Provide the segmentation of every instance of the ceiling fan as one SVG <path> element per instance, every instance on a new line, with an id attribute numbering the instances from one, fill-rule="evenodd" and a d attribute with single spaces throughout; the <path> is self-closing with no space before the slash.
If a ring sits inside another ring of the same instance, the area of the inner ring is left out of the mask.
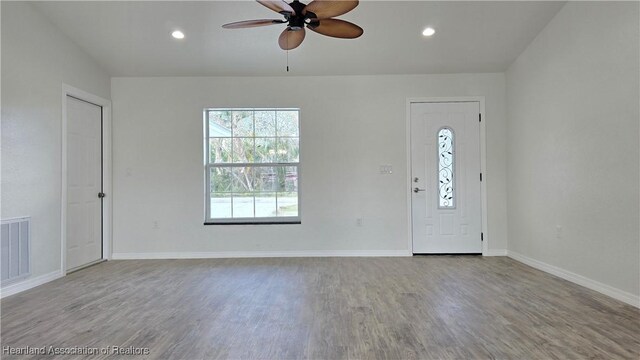
<path id="1" fill-rule="evenodd" d="M 247 28 L 265 26 L 277 24 L 287 24 L 286 28 L 281 34 L 278 41 L 280 47 L 284 50 L 290 50 L 299 46 L 305 38 L 305 26 L 312 31 L 326 36 L 349 39 L 357 38 L 363 34 L 363 29 L 350 22 L 332 18 L 344 14 L 354 9 L 358 4 L 359 0 L 313 0 L 308 5 L 295 0 L 289 4 L 282 0 L 258 0 L 256 1 L 270 9 L 283 15 L 285 19 L 263 19 L 234 22 L 221 26 L 226 29 Z"/>

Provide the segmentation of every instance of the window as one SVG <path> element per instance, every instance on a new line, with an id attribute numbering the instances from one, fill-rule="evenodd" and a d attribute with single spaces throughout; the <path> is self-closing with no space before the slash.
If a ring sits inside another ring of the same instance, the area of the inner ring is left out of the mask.
<path id="1" fill-rule="evenodd" d="M 439 189 L 439 208 L 455 208 L 454 185 L 454 171 L 455 167 L 454 160 L 454 134 L 452 129 L 448 128 L 443 128 L 438 131 L 438 167 Z"/>
<path id="2" fill-rule="evenodd" d="M 205 175 L 206 181 L 206 223 L 300 223 L 299 196 L 299 109 L 208 109 L 204 112 L 206 137 L 205 141 L 206 157 Z"/>

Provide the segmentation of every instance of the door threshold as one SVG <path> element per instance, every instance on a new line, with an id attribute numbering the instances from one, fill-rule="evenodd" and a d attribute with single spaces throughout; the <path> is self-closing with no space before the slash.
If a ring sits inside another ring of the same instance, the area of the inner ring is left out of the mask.
<path id="1" fill-rule="evenodd" d="M 66 273 L 67 275 L 87 268 L 101 263 L 107 261 L 107 259 L 101 259 L 94 261 L 68 270 L 67 271 Z"/>
<path id="2" fill-rule="evenodd" d="M 483 254 L 481 253 L 413 253 L 413 256 L 480 256 Z"/>

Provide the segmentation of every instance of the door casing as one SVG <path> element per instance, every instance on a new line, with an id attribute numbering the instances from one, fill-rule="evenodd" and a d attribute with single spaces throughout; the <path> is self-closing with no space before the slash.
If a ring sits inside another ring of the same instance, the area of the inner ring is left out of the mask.
<path id="1" fill-rule="evenodd" d="M 479 102 L 481 120 L 480 123 L 480 167 L 483 178 L 481 184 L 481 213 L 482 219 L 481 224 L 483 236 L 482 249 L 482 256 L 489 256 L 489 250 L 490 235 L 488 230 L 487 213 L 487 181 L 489 177 L 486 171 L 486 133 L 485 100 L 485 96 L 465 96 L 463 97 L 436 97 L 414 98 L 408 98 L 406 104 L 406 150 L 407 168 L 406 181 L 408 232 L 408 247 L 410 254 L 413 254 L 413 238 L 412 215 L 412 203 L 413 199 L 411 191 L 412 184 L 411 153 L 411 104 L 416 103 L 441 103 L 464 102 Z"/>
<path id="2" fill-rule="evenodd" d="M 62 86 L 62 132 L 61 161 L 61 271 L 63 276 L 67 274 L 66 257 L 66 244 L 67 230 L 66 226 L 67 216 L 66 212 L 67 206 L 67 172 L 68 168 L 67 159 L 68 144 L 67 133 L 68 122 L 67 117 L 67 95 L 102 107 L 102 135 L 103 157 L 103 191 L 106 195 L 102 202 L 103 210 L 102 243 L 102 259 L 107 260 L 111 259 L 112 239 L 112 156 L 111 133 L 112 129 L 111 124 L 111 101 L 63 83 Z"/>

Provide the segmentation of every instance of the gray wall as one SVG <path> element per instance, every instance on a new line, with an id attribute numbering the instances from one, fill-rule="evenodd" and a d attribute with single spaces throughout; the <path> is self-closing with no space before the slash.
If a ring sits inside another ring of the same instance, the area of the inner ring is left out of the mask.
<path id="1" fill-rule="evenodd" d="M 490 249 L 506 249 L 506 160 L 505 155 L 506 115 L 504 74 L 460 74 L 451 75 L 298 77 L 259 78 L 255 77 L 116 78 L 112 79 L 114 171 L 114 256 L 148 257 L 160 253 L 240 252 L 267 251 L 393 251 L 407 255 L 409 239 L 407 202 L 406 102 L 409 97 L 486 95 L 487 159 L 489 243 Z M 203 226 L 204 185 L 202 111 L 208 107 L 301 107 L 302 209 L 302 225 L 266 226 Z M 393 175 L 381 175 L 378 167 L 383 164 L 392 164 Z M 356 218 L 363 218 L 363 227 L 356 226 Z M 157 220 L 159 229 L 152 228 Z"/>
<path id="2" fill-rule="evenodd" d="M 61 136 L 62 82 L 104 98 L 110 98 L 110 82 L 108 74 L 28 3 L 2 1 L 1 6 L 2 17 L 1 90 L 2 121 L 1 148 L 1 215 L 3 219 L 21 216 L 32 216 L 32 277 L 51 273 L 61 269 Z"/>
<path id="3" fill-rule="evenodd" d="M 639 6 L 637 2 L 617 3 L 575 3 L 569 2 L 556 16 L 507 71 L 508 125 L 508 165 L 509 253 L 513 252 L 601 283 L 637 297 L 640 291 L 639 176 L 639 78 Z"/>

